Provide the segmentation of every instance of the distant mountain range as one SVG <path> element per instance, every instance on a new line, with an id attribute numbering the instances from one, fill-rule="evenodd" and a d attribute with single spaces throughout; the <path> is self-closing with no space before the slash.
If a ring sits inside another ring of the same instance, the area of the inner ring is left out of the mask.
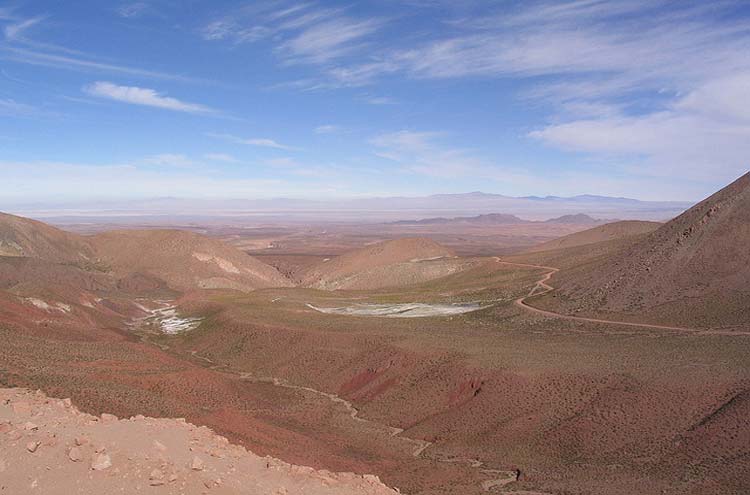
<path id="1" fill-rule="evenodd" d="M 636 199 L 590 195 L 567 197 L 515 197 L 477 192 L 457 194 L 439 194 L 422 197 L 387 197 L 320 200 L 279 198 L 275 199 L 209 199 L 161 198 L 121 201 L 8 205 L 0 203 L 0 209 L 35 218 L 55 218 L 55 222 L 92 220 L 100 221 L 104 217 L 116 222 L 126 223 L 156 217 L 198 221 L 209 218 L 253 218 L 259 221 L 331 221 L 382 222 L 442 217 L 447 218 L 493 214 L 515 216 L 528 220 L 542 220 L 581 214 L 596 218 L 668 220 L 693 205 L 686 202 L 641 201 Z"/>
<path id="2" fill-rule="evenodd" d="M 390 223 L 397 225 L 450 225 L 457 224 L 480 225 L 508 225 L 512 224 L 539 223 L 541 221 L 526 220 L 510 214 L 491 213 L 468 217 L 454 217 L 452 218 L 440 217 L 427 218 L 418 220 L 401 220 Z M 608 222 L 610 220 L 599 220 L 591 217 L 585 214 L 570 214 L 542 221 L 540 223 L 572 224 L 577 224 L 594 225 Z"/>

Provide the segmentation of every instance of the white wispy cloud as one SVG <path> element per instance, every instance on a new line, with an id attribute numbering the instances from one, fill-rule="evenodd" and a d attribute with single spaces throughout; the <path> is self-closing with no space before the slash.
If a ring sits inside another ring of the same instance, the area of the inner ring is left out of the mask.
<path id="1" fill-rule="evenodd" d="M 271 138 L 260 138 L 256 137 L 252 138 L 243 138 L 229 134 L 219 133 L 207 133 L 208 136 L 237 144 L 247 145 L 261 147 L 272 148 L 282 150 L 292 150 L 296 148 L 279 143 Z"/>
<path id="2" fill-rule="evenodd" d="M 367 103 L 373 105 L 393 105 L 398 104 L 398 101 L 392 97 L 384 96 L 367 95 L 367 96 L 362 97 L 362 100 Z"/>
<path id="3" fill-rule="evenodd" d="M 398 172 L 436 180 L 457 182 L 466 180 L 479 181 L 491 190 L 498 188 L 516 192 L 525 190 L 527 194 L 552 194 L 575 195 L 596 192 L 600 194 L 632 197 L 635 191 L 641 191 L 638 196 L 644 199 L 662 200 L 665 196 L 674 198 L 687 199 L 698 197 L 706 191 L 698 184 L 672 181 L 664 185 L 664 179 L 640 176 L 635 173 L 623 175 L 609 171 L 605 174 L 579 169 L 540 170 L 534 167 L 520 164 L 501 164 L 481 156 L 474 150 L 454 147 L 446 143 L 450 137 L 447 133 L 404 130 L 377 135 L 371 139 L 375 155 L 399 166 Z M 656 186 L 649 192 L 649 185 Z"/>
<path id="4" fill-rule="evenodd" d="M 7 41 L 14 41 L 22 38 L 25 31 L 40 23 L 45 18 L 40 16 L 23 20 L 4 27 L 3 32 Z"/>
<path id="5" fill-rule="evenodd" d="M 97 72 L 121 74 L 156 79 L 170 80 L 193 83 L 204 83 L 208 81 L 181 75 L 98 61 L 80 56 L 62 55 L 46 51 L 10 46 L 0 50 L 0 58 L 6 59 L 25 64 L 67 70 L 72 70 L 84 72 Z"/>
<path id="6" fill-rule="evenodd" d="M 273 33 L 273 30 L 264 26 L 252 26 L 245 28 L 238 26 L 233 20 L 225 19 L 211 22 L 201 30 L 202 37 L 206 40 L 211 41 L 224 40 L 228 39 L 236 43 L 254 42 L 269 36 Z"/>
<path id="7" fill-rule="evenodd" d="M 149 8 L 148 4 L 144 2 L 136 2 L 124 4 L 117 8 L 116 11 L 119 16 L 126 18 L 134 18 L 139 16 L 146 12 Z"/>
<path id="8" fill-rule="evenodd" d="M 267 197 L 273 194 L 304 194 L 304 187 L 277 178 L 247 177 L 222 177 L 208 171 L 200 172 L 193 169 L 169 168 L 161 171 L 149 165 L 139 166 L 131 163 L 117 164 L 85 164 L 65 162 L 30 161 L 20 162 L 0 161 L 0 170 L 4 183 L 3 203 L 23 203 L 42 200 L 47 201 L 62 199 L 87 199 L 142 198 L 170 196 L 192 198 L 228 198 Z"/>
<path id="9" fill-rule="evenodd" d="M 446 135 L 441 132 L 421 132 L 405 130 L 396 132 L 381 134 L 371 139 L 370 143 L 375 146 L 375 155 L 399 163 L 404 171 L 417 174 L 445 178 L 452 178 L 465 177 L 470 174 L 481 177 L 493 178 L 500 174 L 500 170 L 490 165 L 483 160 L 474 156 L 467 150 L 446 146 L 439 143 L 439 139 Z"/>
<path id="10" fill-rule="evenodd" d="M 13 13 L 13 9 L 9 7 L 0 7 L 0 20 L 14 20 L 15 18 L 14 14 Z"/>
<path id="11" fill-rule="evenodd" d="M 318 23 L 308 27 L 294 37 L 284 42 L 278 46 L 277 50 L 286 60 L 320 64 L 353 52 L 361 48 L 362 39 L 376 31 L 381 23 L 371 20 L 357 21 L 344 17 Z"/>
<path id="12" fill-rule="evenodd" d="M 201 36 L 208 41 L 229 41 L 236 44 L 269 40 L 275 43 L 275 51 L 286 63 L 300 63 L 323 64 L 362 49 L 365 45 L 365 40 L 381 27 L 383 21 L 372 18 L 356 18 L 346 14 L 342 9 L 322 8 L 311 3 L 276 5 L 255 5 L 241 9 L 237 9 L 220 18 L 210 21 L 200 31 Z"/>
<path id="13" fill-rule="evenodd" d="M 164 153 L 150 156 L 143 159 L 143 162 L 147 164 L 154 165 L 176 167 L 191 167 L 196 165 L 196 162 L 183 154 Z"/>
<path id="14" fill-rule="evenodd" d="M 520 81 L 519 97 L 538 106 L 540 101 L 551 108 L 550 123 L 531 132 L 529 137 L 563 150 L 586 154 L 590 168 L 603 176 L 615 174 L 639 177 L 680 175 L 684 180 L 730 180 L 748 169 L 750 150 L 750 124 L 747 120 L 750 82 L 750 27 L 745 16 L 732 16 L 733 2 L 668 4 L 664 2 L 587 0 L 562 2 L 530 2 L 500 16 L 484 16 L 456 21 L 452 33 L 409 48 L 397 48 L 379 56 L 380 61 L 340 68 L 330 74 L 346 83 L 372 84 L 382 77 L 398 74 L 423 79 L 505 78 Z"/>
<path id="15" fill-rule="evenodd" d="M 27 31 L 45 20 L 46 16 L 39 16 L 31 18 L 20 18 L 13 16 L 10 9 L 0 10 L 0 20 L 8 20 L 12 22 L 4 27 L 2 31 L 7 43 L 0 46 L 0 59 L 36 66 L 83 72 L 96 72 L 122 74 L 154 79 L 161 79 L 192 83 L 206 83 L 210 81 L 190 77 L 180 74 L 174 74 L 100 60 L 96 56 L 54 43 L 39 41 L 27 35 Z"/>
<path id="16" fill-rule="evenodd" d="M 211 161 L 215 161 L 229 163 L 238 163 L 239 161 L 237 158 L 229 154 L 223 153 L 208 153 L 203 155 L 204 159 Z"/>
<path id="17" fill-rule="evenodd" d="M 26 117 L 40 114 L 40 110 L 35 106 L 18 102 L 12 99 L 4 99 L 0 98 L 0 115 L 11 116 L 19 116 Z"/>
<path id="18" fill-rule="evenodd" d="M 339 132 L 342 128 L 340 126 L 331 124 L 327 124 L 323 125 L 315 126 L 314 133 L 317 134 L 331 134 Z"/>
<path id="19" fill-rule="evenodd" d="M 164 109 L 181 112 L 205 114 L 215 113 L 215 111 L 209 107 L 204 105 L 182 101 L 175 98 L 163 95 L 153 89 L 119 85 L 109 82 L 100 81 L 84 87 L 84 92 L 92 96 L 109 99 L 131 104 L 154 107 Z"/>
<path id="20" fill-rule="evenodd" d="M 380 77 L 399 74 L 411 77 L 437 79 L 479 77 L 500 77 L 513 78 L 546 77 L 542 89 L 561 90 L 548 93 L 554 99 L 580 97 L 593 90 L 599 95 L 672 86 L 682 90 L 715 75 L 725 74 L 750 64 L 747 47 L 750 41 L 750 31 L 745 20 L 730 20 L 732 2 L 671 4 L 661 1 L 570 0 L 562 2 L 525 2 L 494 15 L 486 12 L 449 23 L 444 35 L 407 46 L 399 43 L 381 44 L 365 62 L 339 65 L 323 74 L 343 85 L 373 84 Z M 564 82 L 548 79 L 562 76 L 569 78 Z"/>
<path id="21" fill-rule="evenodd" d="M 731 177 L 739 176 L 750 168 L 750 72 L 708 82 L 686 94 L 662 110 L 640 115 L 610 114 L 595 118 L 576 119 L 546 126 L 530 133 L 531 137 L 565 150 L 614 157 L 632 173 L 662 176 L 678 175 L 684 177 L 706 180 L 721 174 Z"/>

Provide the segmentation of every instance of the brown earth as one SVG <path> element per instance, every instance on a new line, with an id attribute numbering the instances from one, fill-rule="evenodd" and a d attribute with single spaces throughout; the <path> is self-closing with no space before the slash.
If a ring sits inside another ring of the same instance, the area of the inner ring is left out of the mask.
<path id="1" fill-rule="evenodd" d="M 415 494 L 531 493 L 629 495 L 633 493 L 708 495 L 745 494 L 750 486 L 750 431 L 745 420 L 750 402 L 750 337 L 726 327 L 714 332 L 683 332 L 666 328 L 611 324 L 621 313 L 592 311 L 590 321 L 530 312 L 517 304 L 521 298 L 544 309 L 566 296 L 562 289 L 527 298 L 563 281 L 568 275 L 608 268 L 606 260 L 629 264 L 623 257 L 668 226 L 657 231 L 588 245 L 502 258 L 509 265 L 490 258 L 422 260 L 424 253 L 408 258 L 398 249 L 381 264 L 355 261 L 341 264 L 345 274 L 369 273 L 378 283 L 365 290 L 322 291 L 310 288 L 282 287 L 251 291 L 195 290 L 171 293 L 153 272 L 123 271 L 124 279 L 94 268 L 69 270 L 47 261 L 0 257 L 6 279 L 0 300 L 0 382 L 6 386 L 40 388 L 52 396 L 70 397 L 86 412 L 181 417 L 205 425 L 260 454 L 329 470 L 378 474 L 387 485 Z M 405 319 L 326 315 L 306 306 L 412 303 L 480 303 L 483 309 L 457 316 Z M 736 238 L 724 227 L 693 229 L 690 234 L 724 243 L 748 237 L 746 217 L 731 205 L 745 206 L 741 188 L 720 201 L 701 228 L 718 218 L 731 220 Z M 142 317 L 167 299 L 183 317 L 203 318 L 199 327 L 183 334 L 167 335 Z M 390 286 L 379 281 L 404 283 L 407 266 L 434 263 L 463 263 L 462 269 L 430 280 L 410 279 L 410 285 Z M 623 315 L 626 321 L 660 324 L 651 316 Z M 299 258 L 288 265 L 304 271 L 311 260 Z M 59 280 L 62 289 L 47 290 L 47 281 Z M 548 281 L 548 266 L 561 269 Z M 439 256 L 451 256 L 450 250 L 435 248 Z M 330 250 L 307 254 L 326 257 Z M 696 241 L 693 252 L 706 250 Z M 693 271 L 702 265 L 686 264 Z"/>
<path id="2" fill-rule="evenodd" d="M 194 288 L 228 288 L 246 291 L 264 287 L 281 287 L 291 285 L 289 281 L 274 268 L 218 241 L 190 232 L 174 230 L 147 230 L 141 231 L 128 230 L 104 233 L 91 237 L 91 242 L 97 253 L 118 274 L 140 273 L 154 276 L 166 281 L 169 286 L 176 289 L 187 290 Z"/>
<path id="3" fill-rule="evenodd" d="M 455 258 L 455 253 L 431 240 L 422 238 L 408 238 L 374 244 L 322 262 L 307 269 L 302 277 L 302 285 L 326 290 L 347 289 L 355 289 L 362 290 L 409 285 L 443 277 L 467 268 L 463 261 L 448 258 Z"/>
<path id="4" fill-rule="evenodd" d="M 750 238 L 750 173 L 656 230 L 619 250 L 578 266 L 563 271 L 553 279 L 558 290 L 540 299 L 540 307 L 553 308 L 564 314 L 612 314 L 659 323 L 669 323 L 693 327 L 746 329 L 750 316 L 750 250 L 747 243 Z"/>
<path id="5" fill-rule="evenodd" d="M 537 245 L 527 250 L 527 252 L 537 252 L 568 248 L 586 245 L 648 233 L 653 231 L 663 225 L 657 222 L 639 221 L 619 221 L 595 227 L 591 229 L 575 233 Z"/>
<path id="6" fill-rule="evenodd" d="M 155 419 L 139 415 L 124 419 L 105 413 L 98 417 L 82 413 L 68 400 L 53 399 L 24 389 L 0 389 L 0 492 L 12 494 L 32 493 L 57 494 L 92 494 L 148 491 L 157 494 L 229 494 L 385 495 L 397 493 L 384 485 L 374 476 L 339 473 L 288 464 L 275 458 L 258 456 L 203 427 L 199 427 L 178 419 Z"/>
<path id="7" fill-rule="evenodd" d="M 83 237 L 54 228 L 41 222 L 8 214 L 0 213 L 0 256 L 11 257 L 24 257 L 45 259 L 51 262 L 82 264 L 94 262 L 96 257 L 91 247 Z"/>

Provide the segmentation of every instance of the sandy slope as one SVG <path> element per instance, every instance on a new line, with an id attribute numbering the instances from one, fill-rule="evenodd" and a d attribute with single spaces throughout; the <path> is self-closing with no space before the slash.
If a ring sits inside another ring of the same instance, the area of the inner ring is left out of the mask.
<path id="1" fill-rule="evenodd" d="M 296 494 L 319 495 L 327 494 L 384 495 L 398 493 L 383 485 L 376 476 L 338 473 L 291 465 L 269 457 L 260 457 L 216 435 L 208 428 L 195 426 L 178 419 L 157 419 L 138 417 L 120 420 L 104 413 L 100 418 L 81 413 L 66 400 L 50 399 L 41 394 L 21 389 L 0 389 L 0 492 L 12 494 L 34 493 L 55 494 L 147 493 L 162 494 Z"/>
<path id="2" fill-rule="evenodd" d="M 172 230 L 126 230 L 103 233 L 92 237 L 91 242 L 99 255 L 119 273 L 143 273 L 163 279 L 174 289 L 183 290 L 198 288 L 228 288 L 248 291 L 259 288 L 290 286 L 290 282 L 274 268 L 251 257 L 242 252 L 219 241 L 186 231 Z"/>
<path id="3" fill-rule="evenodd" d="M 87 237 L 63 231 L 37 221 L 0 213 L 0 263 L 13 266 L 0 267 L 0 287 L 27 283 L 42 287 L 82 284 L 87 286 L 107 284 L 101 280 L 104 275 L 110 276 L 111 285 L 119 285 L 126 289 L 157 288 L 165 284 L 176 290 L 227 288 L 247 291 L 259 288 L 288 286 L 292 283 L 274 268 L 244 253 L 217 240 L 186 231 L 171 230 L 125 231 L 110 232 L 91 237 Z M 48 264 L 49 270 L 38 269 L 42 263 Z"/>
<path id="4" fill-rule="evenodd" d="M 561 312 L 600 312 L 629 313 L 681 326 L 700 327 L 734 326 L 745 327 L 750 316 L 750 293 L 748 287 L 750 272 L 750 174 L 747 174 L 678 217 L 624 249 L 579 267 L 561 271 L 555 279 L 560 290 L 556 301 L 546 301 L 560 307 Z"/>
<path id="5" fill-rule="evenodd" d="M 0 213 L 0 256 L 23 257 L 36 258 L 57 263 L 81 263 L 92 262 L 95 258 L 94 252 L 85 239 L 80 236 L 63 231 L 37 221 L 8 214 Z"/>
<path id="6" fill-rule="evenodd" d="M 370 289 L 408 285 L 438 278 L 460 271 L 465 268 L 463 261 L 451 259 L 455 256 L 454 252 L 429 239 L 421 238 L 406 238 L 382 242 L 361 248 L 310 267 L 303 276 L 303 285 L 327 290 L 344 289 Z"/>
<path id="7" fill-rule="evenodd" d="M 580 232 L 575 233 L 556 239 L 542 243 L 527 250 L 526 252 L 538 252 L 586 245 L 648 233 L 652 232 L 661 226 L 659 222 L 639 221 L 620 221 L 599 226 Z"/>

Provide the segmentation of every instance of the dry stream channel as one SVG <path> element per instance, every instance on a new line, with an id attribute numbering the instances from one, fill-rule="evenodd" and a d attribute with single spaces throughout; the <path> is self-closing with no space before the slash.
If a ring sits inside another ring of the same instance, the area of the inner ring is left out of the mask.
<path id="1" fill-rule="evenodd" d="M 259 377 L 247 372 L 233 370 L 201 355 L 196 351 L 192 351 L 190 356 L 205 363 L 209 368 L 233 375 L 242 380 L 271 385 L 321 397 L 343 408 L 352 420 L 384 432 L 391 437 L 397 437 L 413 447 L 412 455 L 416 458 L 427 458 L 435 461 L 449 463 L 464 463 L 477 470 L 488 479 L 481 483 L 482 490 L 490 492 L 496 488 L 503 487 L 518 480 L 518 472 L 513 470 L 490 469 L 481 461 L 477 459 L 449 457 L 451 458 L 427 457 L 426 450 L 434 444 L 428 441 L 410 438 L 402 435 L 405 430 L 359 417 L 359 411 L 351 402 L 336 395 L 305 386 L 295 385 L 276 377 Z M 345 310 L 350 308 L 317 308 L 308 304 L 314 310 L 326 313 L 391 317 L 410 317 L 447 316 L 483 309 L 479 304 L 439 305 L 414 303 L 410 304 L 380 305 L 362 305 L 370 313 L 360 313 L 331 310 Z M 134 319 L 128 324 L 132 329 L 141 330 L 145 327 L 158 328 L 162 333 L 174 335 L 195 329 L 200 325 L 202 318 L 181 317 L 172 301 L 152 301 L 157 307 L 152 309 L 140 304 L 146 316 Z M 168 346 L 151 341 L 146 332 L 140 332 L 142 340 L 168 351 Z"/>

